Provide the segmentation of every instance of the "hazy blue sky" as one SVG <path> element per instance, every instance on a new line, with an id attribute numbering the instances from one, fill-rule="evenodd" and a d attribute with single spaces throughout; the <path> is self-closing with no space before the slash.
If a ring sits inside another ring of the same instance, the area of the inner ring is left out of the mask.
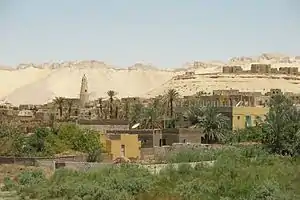
<path id="1" fill-rule="evenodd" d="M 276 52 L 294 55 L 300 55 L 300 3 L 296 0 L 149 0 L 35 0 L 0 0 L 0 64 L 15 65 L 19 63 L 30 62 L 38 63 L 52 61 L 91 59 L 102 60 L 108 63 L 120 66 L 128 66 L 140 61 L 166 67 L 179 66 L 186 62 L 196 60 L 226 60 L 231 57 L 257 55 L 264 52 Z"/>

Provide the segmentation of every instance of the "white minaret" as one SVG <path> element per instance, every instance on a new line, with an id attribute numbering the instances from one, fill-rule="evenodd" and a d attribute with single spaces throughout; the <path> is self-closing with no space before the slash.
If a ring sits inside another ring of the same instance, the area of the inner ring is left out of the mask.
<path id="1" fill-rule="evenodd" d="M 88 82 L 86 77 L 84 73 L 84 77 L 83 75 L 82 79 L 80 93 L 80 106 L 83 107 L 87 104 L 89 100 L 88 87 Z"/>

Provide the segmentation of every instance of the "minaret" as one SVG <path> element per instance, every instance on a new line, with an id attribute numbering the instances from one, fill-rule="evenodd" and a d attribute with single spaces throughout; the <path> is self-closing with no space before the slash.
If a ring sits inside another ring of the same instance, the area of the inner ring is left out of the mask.
<path id="1" fill-rule="evenodd" d="M 89 100 L 88 87 L 88 82 L 86 77 L 84 73 L 84 77 L 83 75 L 82 79 L 80 93 L 80 106 L 83 107 L 87 104 Z"/>

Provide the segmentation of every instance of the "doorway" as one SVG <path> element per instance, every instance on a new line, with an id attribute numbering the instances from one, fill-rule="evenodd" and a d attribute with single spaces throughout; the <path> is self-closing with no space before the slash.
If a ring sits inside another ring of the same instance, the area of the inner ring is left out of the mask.
<path id="1" fill-rule="evenodd" d="M 166 139 L 160 139 L 159 144 L 160 146 L 164 146 L 168 144 L 166 144 Z"/>
<path id="2" fill-rule="evenodd" d="M 121 147 L 121 157 L 125 157 L 125 145 L 122 144 Z"/>

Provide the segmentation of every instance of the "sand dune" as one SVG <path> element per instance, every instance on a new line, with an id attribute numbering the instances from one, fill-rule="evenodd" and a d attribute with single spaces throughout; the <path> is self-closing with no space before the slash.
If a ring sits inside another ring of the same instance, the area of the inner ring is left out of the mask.
<path id="1" fill-rule="evenodd" d="M 137 96 L 141 96 L 148 91 L 158 87 L 173 77 L 175 73 L 163 71 L 130 70 L 100 69 L 91 68 L 87 67 L 87 68 L 82 69 L 62 68 L 53 70 L 49 73 L 43 71 L 46 69 L 39 69 L 41 72 L 35 72 L 35 77 L 27 77 L 27 83 L 24 84 L 25 80 L 21 83 L 14 85 L 14 90 L 10 89 L 2 92 L 2 99 L 15 105 L 24 104 L 42 104 L 52 100 L 55 96 L 72 97 L 78 97 L 79 93 L 82 75 L 86 74 L 88 81 L 91 99 L 95 99 L 99 97 L 107 97 L 106 91 L 113 90 L 118 93 L 118 97 Z M 17 78 L 19 74 L 26 73 L 21 70 L 16 75 Z M 11 78 L 13 80 L 17 82 L 19 79 Z M 3 76 L 2 82 L 6 78 Z"/>
<path id="2" fill-rule="evenodd" d="M 173 88 L 179 91 L 180 95 L 190 95 L 201 90 L 210 92 L 215 89 L 239 89 L 243 91 L 258 91 L 265 92 L 272 88 L 279 88 L 285 91 L 296 92 L 300 92 L 299 81 L 280 79 L 272 79 L 267 77 L 261 78 L 256 77 L 228 76 L 222 76 L 217 78 L 213 78 L 208 75 L 197 75 L 196 79 L 188 80 L 177 80 L 171 79 L 176 75 L 183 74 L 186 70 L 193 71 L 198 74 L 209 73 L 220 73 L 223 65 L 240 65 L 245 69 L 249 69 L 252 63 L 271 63 L 273 67 L 295 66 L 300 67 L 300 56 L 290 57 L 280 54 L 263 54 L 256 57 L 236 57 L 229 60 L 227 64 L 218 61 L 204 62 L 198 62 L 198 66 L 188 63 L 184 66 L 171 70 L 164 70 L 150 65 L 138 64 L 125 69 L 120 69 L 106 64 L 100 61 L 74 61 L 58 63 L 46 63 L 37 65 L 33 64 L 22 64 L 16 67 L 12 70 L 0 69 L 0 100 L 9 102 L 15 105 L 24 104 L 42 104 L 52 100 L 55 96 L 72 97 L 78 97 L 82 75 L 86 74 L 88 80 L 91 99 L 102 97 L 107 97 L 106 92 L 109 90 L 114 90 L 118 93 L 118 97 L 137 96 L 147 97 L 162 94 L 168 89 Z"/>

